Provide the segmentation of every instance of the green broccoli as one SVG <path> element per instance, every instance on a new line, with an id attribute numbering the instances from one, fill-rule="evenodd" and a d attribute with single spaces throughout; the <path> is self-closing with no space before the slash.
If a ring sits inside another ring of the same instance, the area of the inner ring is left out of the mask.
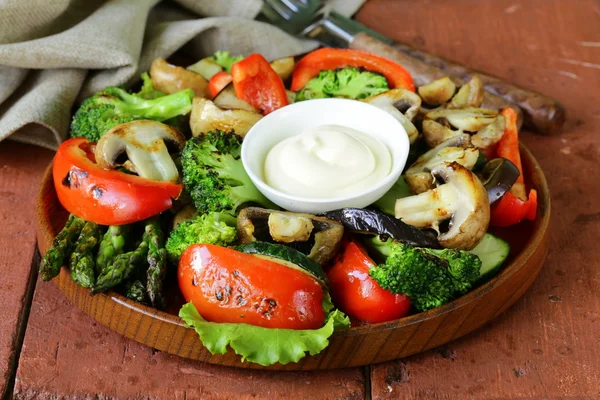
<path id="1" fill-rule="evenodd" d="M 315 77 L 310 80 L 303 89 L 297 93 L 296 101 L 300 101 L 321 98 L 339 97 L 353 99 L 363 99 L 390 90 L 387 80 L 383 75 L 353 67 L 347 67 L 335 70 L 323 70 Z"/>
<path id="2" fill-rule="evenodd" d="M 170 261 L 176 264 L 186 248 L 196 243 L 211 244 L 226 246 L 232 244 L 237 239 L 236 218 L 228 213 L 211 212 L 213 213 L 203 214 L 190 221 L 181 222 L 170 234 L 165 247 Z"/>
<path id="3" fill-rule="evenodd" d="M 458 296 L 467 292 L 478 278 L 481 265 L 481 260 L 475 255 L 466 251 L 451 249 L 438 250 L 413 247 L 402 243 L 394 242 L 390 239 L 382 241 L 378 236 L 369 241 L 371 246 L 377 250 L 381 255 L 386 257 L 383 263 L 371 268 L 370 274 L 383 288 L 396 294 L 400 293 L 408 295 L 417 309 L 423 311 L 440 306 Z"/>
<path id="4" fill-rule="evenodd" d="M 139 92 L 136 93 L 136 95 L 144 99 L 150 100 L 165 96 L 166 94 L 156 89 L 155 88 L 151 79 L 147 72 L 141 74 L 142 83 L 142 87 Z"/>
<path id="5" fill-rule="evenodd" d="M 148 89 L 142 89 L 141 95 L 128 93 L 123 89 L 116 87 L 108 87 L 84 101 L 81 106 L 75 114 L 72 122 L 70 136 L 75 137 L 84 137 L 90 141 L 95 142 L 108 130 L 119 124 L 141 119 L 148 119 L 162 122 L 178 116 L 187 114 L 191 111 L 194 94 L 193 90 L 188 89 L 169 95 L 152 99 L 145 99 L 142 95 L 146 96 L 150 93 Z"/>
<path id="6" fill-rule="evenodd" d="M 230 72 L 233 64 L 240 61 L 245 58 L 242 56 L 231 56 L 229 51 L 217 51 L 214 55 L 208 58 L 222 67 L 225 72 Z"/>
<path id="7" fill-rule="evenodd" d="M 256 203 L 266 208 L 271 208 L 275 207 L 253 184 L 243 166 L 240 157 L 242 139 L 232 131 L 228 132 L 216 130 L 191 139 L 186 144 L 182 153 L 181 159 L 183 174 L 183 181 L 185 188 L 191 197 L 199 213 L 218 212 L 225 211 L 235 214 L 240 206 L 248 202 Z"/>

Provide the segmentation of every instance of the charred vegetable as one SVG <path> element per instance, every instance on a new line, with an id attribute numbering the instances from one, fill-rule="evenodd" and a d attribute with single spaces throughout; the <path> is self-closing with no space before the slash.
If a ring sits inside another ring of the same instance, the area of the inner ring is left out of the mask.
<path id="1" fill-rule="evenodd" d="M 405 180 L 415 194 L 421 193 L 434 188 L 435 185 L 430 172 L 433 168 L 446 162 L 456 162 L 470 170 L 475 166 L 479 156 L 479 150 L 471 146 L 471 140 L 469 134 L 460 134 L 441 143 L 418 158 L 416 162 L 406 171 Z"/>
<path id="2" fill-rule="evenodd" d="M 52 246 L 45 254 L 40 264 L 39 271 L 40 276 L 43 281 L 49 281 L 58 275 L 62 266 L 71 253 L 76 241 L 79 236 L 81 231 L 85 224 L 85 221 L 71 214 L 64 227 L 58 235 L 53 239 Z"/>
<path id="3" fill-rule="evenodd" d="M 487 192 L 476 175 L 456 162 L 441 164 L 431 170 L 431 174 L 440 184 L 435 188 L 417 195 L 397 200 L 396 205 L 396 217 L 406 223 L 421 228 L 432 228 L 440 232 L 440 223 L 448 220 L 449 226 L 447 231 L 440 233 L 438 240 L 443 247 L 467 250 L 471 249 L 477 245 L 487 230 L 490 219 L 490 207 Z"/>
<path id="4" fill-rule="evenodd" d="M 283 242 L 299 251 L 318 263 L 322 265 L 332 259 L 339 248 L 344 230 L 343 226 L 337 222 L 327 218 L 306 214 L 270 210 L 256 207 L 249 207 L 241 210 L 238 216 L 238 234 L 242 243 L 248 243 L 256 241 L 273 242 Z"/>
<path id="5" fill-rule="evenodd" d="M 479 177 L 487 191 L 490 203 L 493 203 L 498 200 L 513 186 L 520 174 L 518 168 L 509 160 L 502 158 L 496 158 L 487 162 L 479 173 Z"/>
<path id="6" fill-rule="evenodd" d="M 276 262 L 283 263 L 287 266 L 297 269 L 298 267 L 320 281 L 324 284 L 326 280 L 325 274 L 320 264 L 313 260 L 297 250 L 284 245 L 256 241 L 237 246 L 236 250 L 240 251 L 247 254 L 252 254 L 264 257 Z"/>
<path id="7" fill-rule="evenodd" d="M 96 146 L 95 155 L 98 166 L 108 169 L 114 169 L 122 165 L 144 178 L 157 181 L 170 181 L 175 182 L 179 180 L 179 172 L 167 145 L 171 146 L 177 152 L 181 151 L 185 143 L 185 137 L 177 130 L 169 126 L 156 121 L 144 120 L 138 120 L 115 126 L 103 135 Z M 126 153 L 128 160 L 121 164 L 121 156 Z"/>
<path id="8" fill-rule="evenodd" d="M 422 247 L 439 248 L 439 244 L 433 232 L 424 231 L 407 224 L 391 216 L 371 210 L 352 208 L 345 208 L 328 212 L 323 215 L 328 218 L 340 222 L 348 231 L 379 235 L 391 238 L 400 242 Z"/>
<path id="9" fill-rule="evenodd" d="M 221 108 L 211 101 L 203 98 L 194 98 L 190 119 L 190 124 L 193 136 L 196 136 L 216 130 L 230 131 L 233 130 L 237 134 L 243 136 L 249 131 L 252 126 L 262 118 L 261 114 L 249 110 L 250 105 L 242 107 L 242 104 L 229 104 L 227 105 L 240 107 L 236 109 L 225 109 Z M 231 101 L 231 99 L 226 99 L 220 98 L 219 100 L 223 105 L 226 101 Z"/>
<path id="10" fill-rule="evenodd" d="M 419 133 L 412 122 L 418 112 L 421 105 L 421 98 L 413 92 L 405 89 L 397 88 L 375 95 L 368 97 L 364 101 L 377 107 L 387 112 L 399 121 L 405 129 L 409 138 L 411 144 L 415 142 Z"/>

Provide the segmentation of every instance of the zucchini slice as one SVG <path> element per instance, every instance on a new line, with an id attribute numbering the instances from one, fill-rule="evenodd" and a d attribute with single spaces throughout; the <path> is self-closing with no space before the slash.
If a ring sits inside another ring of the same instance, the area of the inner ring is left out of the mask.
<path id="1" fill-rule="evenodd" d="M 502 265 L 510 253 L 510 245 L 505 241 L 489 233 L 486 233 L 480 243 L 474 248 L 470 252 L 478 256 L 482 263 L 480 270 L 480 275 L 477 281 L 478 284 L 482 283 L 488 280 L 498 273 Z"/>
<path id="2" fill-rule="evenodd" d="M 238 245 L 235 249 L 243 253 L 264 256 L 273 259 L 284 261 L 283 265 L 293 268 L 295 267 L 312 276 L 323 283 L 326 281 L 326 276 L 321 266 L 316 262 L 310 259 L 302 253 L 294 249 L 284 245 L 256 241 L 254 242 Z"/>

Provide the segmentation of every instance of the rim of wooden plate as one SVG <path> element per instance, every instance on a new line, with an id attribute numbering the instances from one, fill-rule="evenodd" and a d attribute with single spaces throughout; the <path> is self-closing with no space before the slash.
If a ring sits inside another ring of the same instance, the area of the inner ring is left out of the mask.
<path id="1" fill-rule="evenodd" d="M 541 168 L 529 150 L 522 143 L 520 147 L 523 165 L 532 187 L 538 191 L 538 216 L 534 222 L 533 233 L 522 250 L 509 265 L 503 268 L 499 274 L 487 282 L 468 293 L 438 308 L 392 321 L 358 326 L 334 333 L 333 337 L 342 337 L 362 335 L 378 331 L 394 330 L 407 327 L 429 320 L 440 317 L 454 310 L 465 307 L 489 293 L 493 288 L 510 279 L 519 269 L 523 267 L 542 243 L 550 222 L 550 195 L 546 179 Z M 52 217 L 60 212 L 65 213 L 56 197 L 52 177 L 52 162 L 45 172 L 38 195 L 37 203 L 38 245 L 43 255 L 49 247 L 53 238 L 57 233 L 53 230 Z M 185 323 L 177 316 L 133 301 L 113 291 L 109 291 L 93 296 L 97 300 L 111 301 L 138 313 L 186 329 Z M 67 289 L 76 291 L 81 288 L 70 279 L 69 270 L 62 266 L 59 278 L 54 280 L 61 290 L 70 298 Z M 233 365 L 230 363 L 222 363 L 212 357 L 205 361 L 216 364 Z M 246 368 L 266 368 L 259 365 L 244 362 Z M 45 204 L 49 195 L 53 197 L 53 204 Z M 91 316 L 89 311 L 84 309 L 73 301 L 76 306 Z M 142 341 L 123 333 L 127 337 L 147 345 Z M 462 335 L 452 337 L 449 341 L 456 339 Z M 159 349 L 175 354 L 167 349 Z M 226 355 L 233 352 L 230 349 Z M 489 320 L 480 324 L 485 325 Z M 202 345 L 198 337 L 198 344 Z"/>

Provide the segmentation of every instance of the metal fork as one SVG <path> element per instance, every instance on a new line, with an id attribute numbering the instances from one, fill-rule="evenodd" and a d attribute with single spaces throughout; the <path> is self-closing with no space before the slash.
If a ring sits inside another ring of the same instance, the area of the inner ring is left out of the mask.
<path id="1" fill-rule="evenodd" d="M 393 41 L 371 30 L 363 25 L 336 12 L 328 5 L 319 0 L 264 0 L 261 15 L 262 19 L 293 35 L 315 40 L 326 46 L 337 47 L 348 47 L 355 35 L 360 32 L 365 32 L 377 39 L 389 44 L 393 43 Z"/>

